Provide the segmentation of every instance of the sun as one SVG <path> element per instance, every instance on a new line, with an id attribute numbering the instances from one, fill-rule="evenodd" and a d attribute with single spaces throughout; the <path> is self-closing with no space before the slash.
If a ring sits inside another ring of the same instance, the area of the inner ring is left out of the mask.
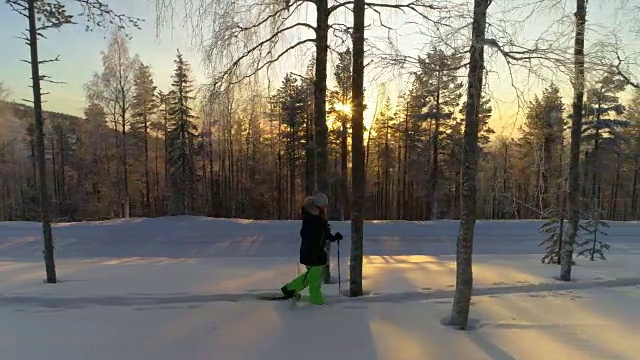
<path id="1" fill-rule="evenodd" d="M 343 113 L 350 114 L 351 114 L 351 105 L 347 104 L 337 103 L 334 105 L 335 110 Z"/>

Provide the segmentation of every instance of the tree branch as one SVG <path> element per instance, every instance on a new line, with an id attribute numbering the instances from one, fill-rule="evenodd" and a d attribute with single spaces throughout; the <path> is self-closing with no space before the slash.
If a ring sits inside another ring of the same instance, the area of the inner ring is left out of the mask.
<path id="1" fill-rule="evenodd" d="M 239 83 L 248 78 L 253 76 L 265 68 L 275 63 L 281 59 L 285 55 L 291 51 L 302 45 L 306 43 L 314 43 L 316 39 L 304 39 L 293 44 L 282 51 L 274 58 L 267 61 L 258 66 L 252 71 L 244 75 L 238 80 L 229 81 L 229 85 L 234 85 Z M 243 59 L 238 59 L 212 84 L 214 88 L 218 87 L 219 83 L 223 82 L 235 69 L 241 61 Z"/>
<path id="2" fill-rule="evenodd" d="M 60 55 L 57 55 L 55 58 L 51 59 L 40 60 L 39 63 L 40 65 L 53 62 L 59 62 L 60 60 Z"/>
<path id="3" fill-rule="evenodd" d="M 615 55 L 616 55 L 617 62 L 616 64 L 612 66 L 612 70 L 611 73 L 618 76 L 624 80 L 627 85 L 631 86 L 636 89 L 640 89 L 640 83 L 634 81 L 622 71 L 621 66 L 623 62 L 618 52 L 616 51 Z"/>
<path id="4" fill-rule="evenodd" d="M 80 15 L 86 18 L 91 25 L 87 24 L 85 28 L 86 31 L 90 31 L 97 27 L 107 27 L 107 25 L 114 25 L 119 30 L 124 32 L 128 25 L 132 26 L 137 29 L 141 29 L 140 24 L 145 19 L 130 16 L 120 13 L 115 12 L 109 5 L 101 0 L 72 0 L 81 6 L 83 10 Z"/>
<path id="5" fill-rule="evenodd" d="M 511 50 L 507 51 L 494 39 L 485 38 L 481 41 L 482 45 L 490 47 L 495 49 L 504 57 L 511 60 L 516 61 L 535 60 L 533 59 L 544 60 L 554 60 L 550 58 L 552 51 L 548 49 L 544 49 L 536 47 L 530 49 L 518 46 L 519 50 Z M 562 59 L 564 63 L 565 59 Z"/>
<path id="6" fill-rule="evenodd" d="M 259 27 L 265 24 L 271 20 L 276 20 L 281 13 L 286 12 L 289 14 L 286 17 L 282 18 L 280 24 L 282 24 L 291 18 L 291 17 L 300 6 L 302 6 L 302 2 L 301 0 L 293 10 L 290 9 L 290 6 L 285 5 L 284 7 L 270 14 L 263 19 L 259 21 L 253 25 L 246 27 L 244 27 L 238 23 L 235 23 L 236 27 L 241 31 L 248 31 Z M 315 27 L 311 27 L 314 29 L 315 31 Z"/>
<path id="7" fill-rule="evenodd" d="M 286 32 L 301 27 L 314 29 L 311 25 L 304 23 L 296 23 L 280 29 L 248 49 L 228 66 L 221 74 L 216 82 L 221 82 L 233 72 L 239 66 L 241 62 L 266 45 L 271 43 L 275 43 L 280 36 Z M 278 60 L 287 53 L 305 43 L 315 42 L 315 38 L 309 38 L 300 41 L 290 46 L 281 52 L 276 58 Z M 263 63 L 264 66 L 259 65 L 256 71 L 252 71 L 250 75 L 254 75 L 266 66 L 275 62 L 273 59 Z M 274 50 L 271 48 L 267 53 L 268 55 Z M 245 79 L 250 76 L 243 76 L 242 79 Z"/>
<path id="8" fill-rule="evenodd" d="M 538 214 L 541 218 L 544 218 L 549 217 L 548 216 L 551 211 L 548 211 L 542 212 L 523 202 L 507 194 L 501 193 L 502 194 L 497 194 L 498 196 L 503 197 L 516 203 Z"/>
<path id="9" fill-rule="evenodd" d="M 27 7 L 22 3 L 18 1 L 12 0 L 5 0 L 5 1 L 12 9 L 15 12 L 26 18 L 28 18 Z"/>

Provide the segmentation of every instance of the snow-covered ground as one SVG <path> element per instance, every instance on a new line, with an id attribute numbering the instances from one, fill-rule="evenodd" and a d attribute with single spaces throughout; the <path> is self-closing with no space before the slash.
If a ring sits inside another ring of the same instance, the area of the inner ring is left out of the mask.
<path id="1" fill-rule="evenodd" d="M 558 266 L 541 264 L 539 221 L 483 221 L 477 222 L 474 263 L 475 287 L 471 317 L 476 329 L 464 333 L 442 326 L 440 321 L 449 316 L 455 280 L 455 244 L 458 222 L 366 222 L 364 285 L 371 295 L 355 299 L 339 296 L 337 284 L 322 287 L 330 306 L 320 307 L 254 300 L 252 293 L 277 289 L 301 270 L 297 265 L 299 221 L 228 220 L 193 217 L 173 217 L 64 224 L 54 226 L 59 285 L 44 285 L 40 224 L 20 222 L 0 223 L 0 360 L 50 359 L 55 360 L 94 359 L 98 360 L 285 359 L 401 359 L 405 360 L 540 359 L 640 359 L 640 229 L 640 223 L 611 223 L 607 240 L 612 246 L 608 261 L 591 262 L 580 258 L 574 270 L 574 281 L 566 283 L 552 279 L 559 274 Z M 348 288 L 348 241 L 341 244 L 342 289 Z M 349 223 L 333 222 L 331 227 L 349 237 Z M 334 276 L 338 266 L 334 256 Z"/>

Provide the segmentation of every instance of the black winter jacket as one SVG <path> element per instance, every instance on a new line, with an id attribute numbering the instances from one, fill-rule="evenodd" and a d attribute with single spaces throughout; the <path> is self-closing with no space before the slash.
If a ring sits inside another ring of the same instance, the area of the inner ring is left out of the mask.
<path id="1" fill-rule="evenodd" d="M 309 266 L 321 266 L 327 264 L 327 255 L 325 249 L 326 241 L 332 242 L 336 241 L 335 237 L 331 234 L 328 222 L 321 216 L 318 208 L 313 205 L 312 199 L 307 198 L 301 210 L 302 214 L 302 227 L 300 231 L 301 240 L 300 251 L 300 263 Z"/>

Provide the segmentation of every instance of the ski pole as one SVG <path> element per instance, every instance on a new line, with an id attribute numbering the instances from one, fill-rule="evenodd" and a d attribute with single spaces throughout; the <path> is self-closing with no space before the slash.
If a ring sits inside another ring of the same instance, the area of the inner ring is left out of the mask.
<path id="1" fill-rule="evenodd" d="M 339 294 L 337 295 L 341 296 L 341 276 L 340 257 L 340 242 L 339 240 L 337 245 L 338 270 L 338 280 Z"/>

